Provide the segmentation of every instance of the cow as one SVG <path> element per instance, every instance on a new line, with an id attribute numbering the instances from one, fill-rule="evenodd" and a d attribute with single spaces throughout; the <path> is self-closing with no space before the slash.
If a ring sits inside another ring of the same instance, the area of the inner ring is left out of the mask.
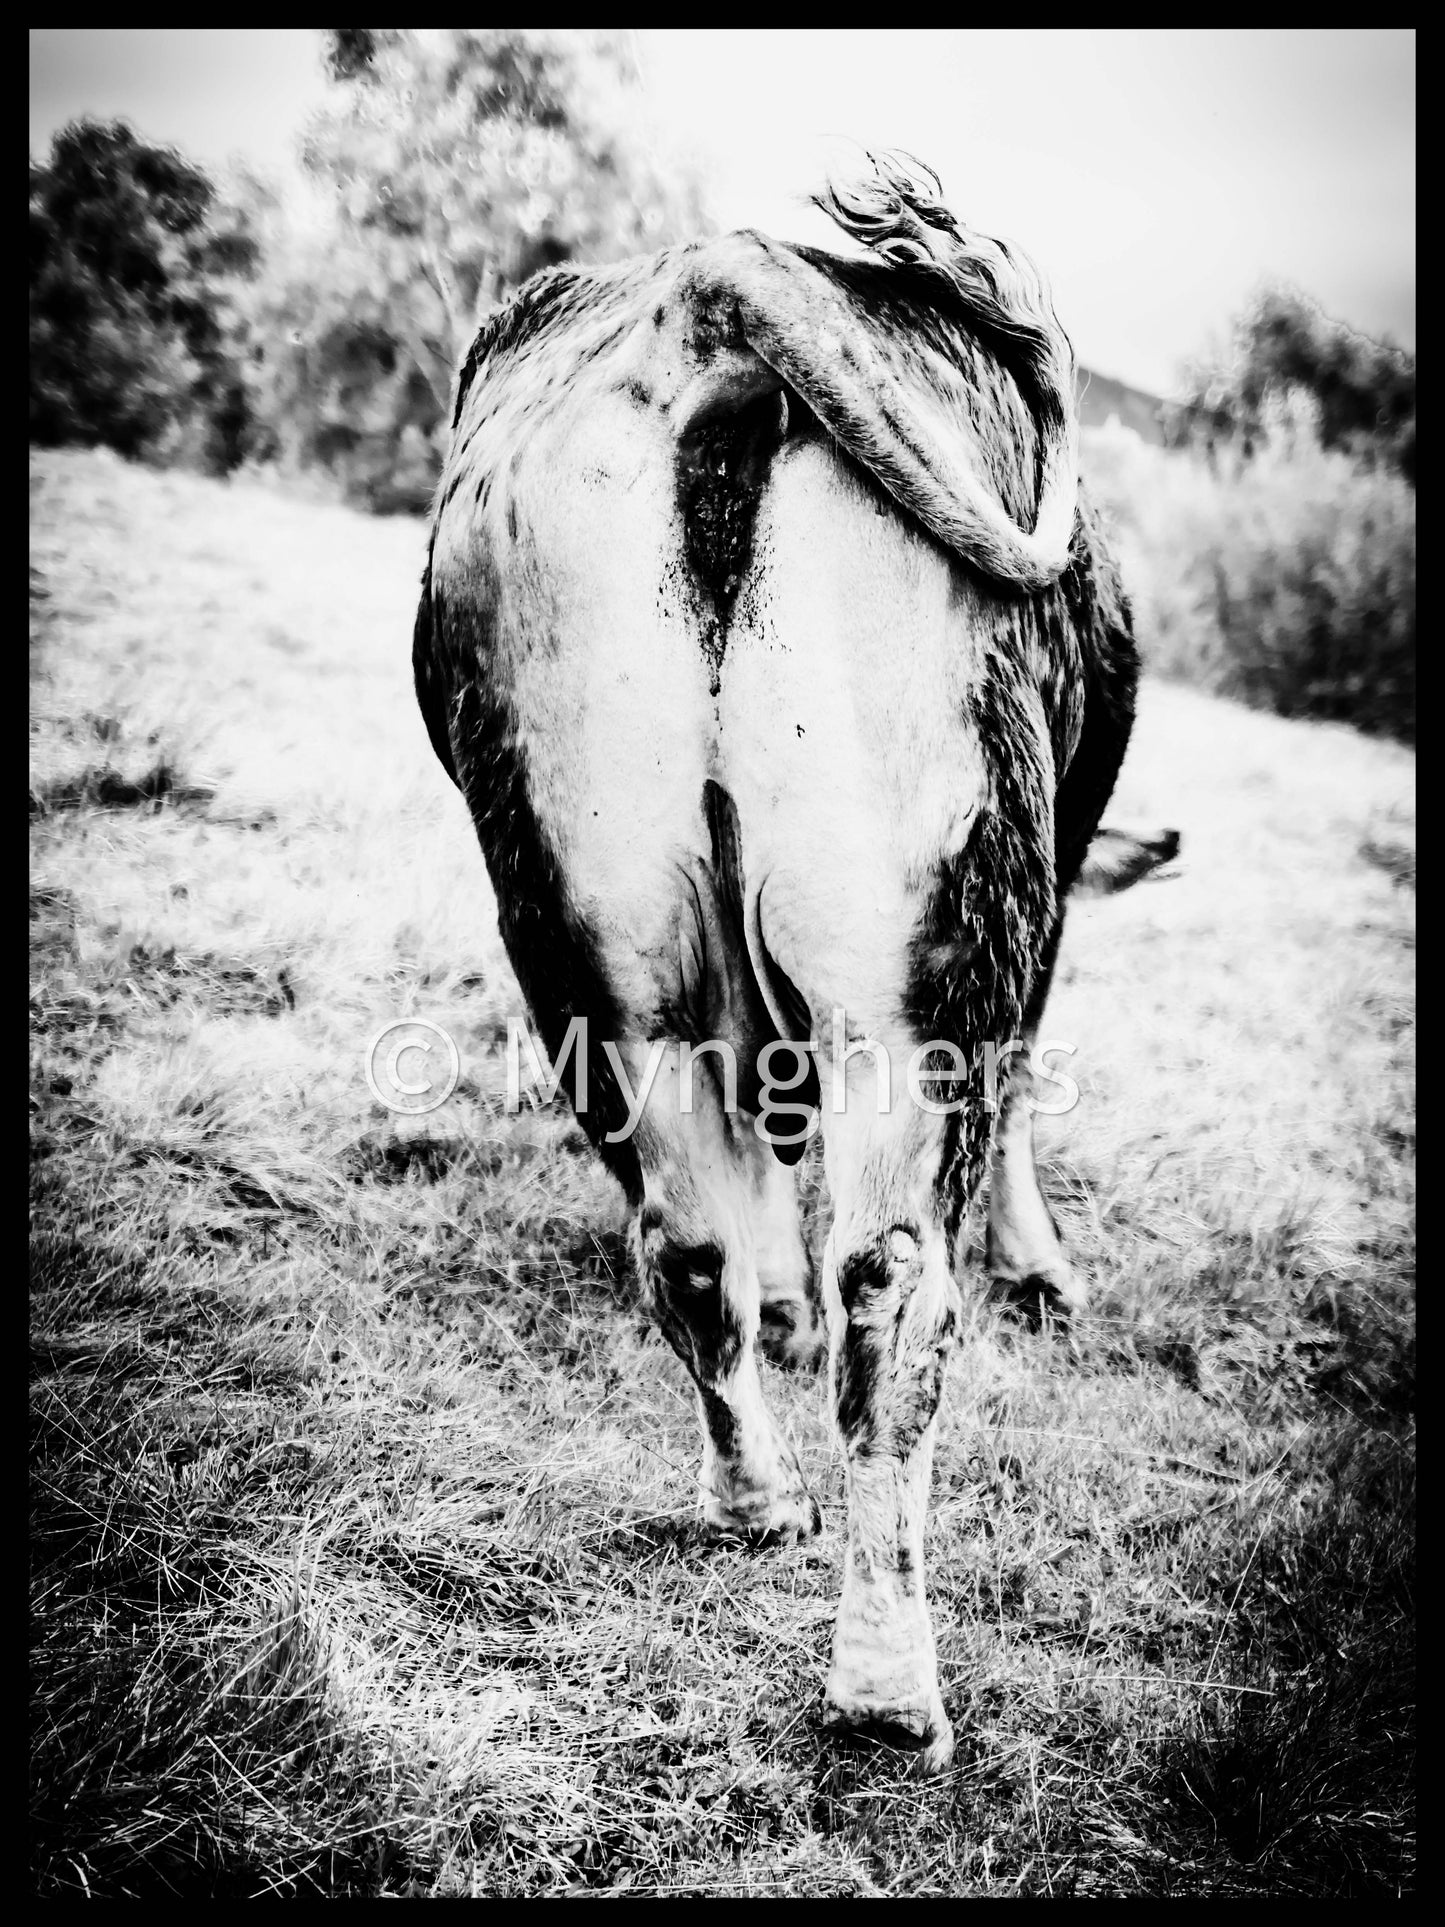
<path id="1" fill-rule="evenodd" d="M 871 170 L 816 197 L 849 242 L 836 253 L 743 231 L 608 267 L 558 266 L 535 277 L 481 327 L 461 369 L 414 638 L 415 685 L 433 747 L 468 804 L 494 887 L 502 936 L 535 1024 L 588 1135 L 626 1192 L 644 1303 L 695 1383 L 702 1434 L 701 1509 L 713 1527 L 764 1544 L 819 1531 L 820 1510 L 764 1401 L 757 1353 L 796 1362 L 828 1340 L 831 1394 L 846 1466 L 847 1554 L 824 1700 L 825 1720 L 912 1747 L 928 1772 L 952 1753 L 924 1590 L 923 1537 L 936 1412 L 959 1317 L 964 1220 L 991 1164 L 985 1262 L 994 1286 L 1065 1315 L 1085 1300 L 1035 1176 L 1027 1057 L 1002 1047 L 1034 1038 L 1058 951 L 1064 904 L 1114 784 L 1132 722 L 1138 662 L 1119 574 L 1079 483 L 1073 351 L 1029 262 L 953 217 L 932 174 L 904 156 L 869 157 Z M 832 1214 L 817 1279 L 800 1225 L 796 1160 L 819 1129 Z"/>

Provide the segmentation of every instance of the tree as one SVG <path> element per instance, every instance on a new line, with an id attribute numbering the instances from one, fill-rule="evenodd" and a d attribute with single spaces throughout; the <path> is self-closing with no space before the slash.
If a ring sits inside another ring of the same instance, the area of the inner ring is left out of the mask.
<path id="1" fill-rule="evenodd" d="M 32 438 L 43 443 L 103 441 L 129 456 L 170 454 L 187 435 L 206 466 L 223 470 L 240 460 L 248 417 L 244 389 L 227 335 L 224 314 L 227 286 L 256 272 L 254 239 L 233 222 L 212 225 L 217 196 L 207 175 L 172 150 L 146 143 L 126 125 L 81 119 L 56 135 L 48 162 L 30 169 L 30 409 Z"/>
<path id="2" fill-rule="evenodd" d="M 331 30 L 323 44 L 336 98 L 309 129 L 302 159 L 335 210 L 324 238 L 312 237 L 309 287 L 293 283 L 292 367 L 277 380 L 292 398 L 298 456 L 339 467 L 352 491 L 376 506 L 423 506 L 438 470 L 455 372 L 481 318 L 538 268 L 564 261 L 598 261 L 648 249 L 704 226 L 693 180 L 652 153 L 640 138 L 637 80 L 624 38 L 611 34 L 556 34 L 527 30 Z"/>
<path id="3" fill-rule="evenodd" d="M 1171 441 L 1207 447 L 1231 446 L 1247 460 L 1265 432 L 1266 419 L 1299 390 L 1313 399 L 1317 413 L 1321 445 L 1397 467 L 1414 480 L 1415 408 L 1415 361 L 1392 343 L 1371 338 L 1324 314 L 1318 305 L 1298 291 L 1277 287 L 1263 289 L 1234 324 L 1231 344 L 1224 354 L 1200 361 L 1191 369 L 1186 397 L 1171 408 L 1167 426 Z"/>

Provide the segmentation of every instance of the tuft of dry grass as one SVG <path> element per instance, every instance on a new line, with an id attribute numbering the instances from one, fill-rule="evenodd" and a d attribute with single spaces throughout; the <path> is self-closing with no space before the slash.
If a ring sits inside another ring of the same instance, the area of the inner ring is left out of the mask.
<path id="1" fill-rule="evenodd" d="M 1082 1102 L 1043 1138 L 1045 1188 L 1095 1299 L 1071 1333 L 1016 1329 L 967 1274 L 969 1313 L 942 1414 L 927 1557 L 944 1692 L 960 1741 L 950 1774 L 924 1785 L 888 1750 L 825 1738 L 817 1709 L 839 1579 L 843 1483 L 820 1380 L 765 1372 L 769 1397 L 825 1507 L 821 1540 L 763 1557 L 701 1536 L 692 1508 L 698 1440 L 685 1374 L 638 1312 L 619 1198 L 564 1110 L 505 1115 L 498 1044 L 519 1005 L 466 814 L 433 762 L 409 692 L 407 642 L 425 531 L 264 491 L 132 469 L 101 453 L 48 453 L 32 465 L 31 1289 L 32 1872 L 43 1894 L 1155 1894 L 1377 1896 L 1413 1883 L 1413 759 L 1401 748 L 1151 684 L 1118 799 L 1120 817 L 1182 830 L 1179 873 L 1074 911 L 1045 1031 L 1069 1044 Z M 362 1081 L 362 1050 L 383 1021 L 414 1012 L 451 1029 L 465 1062 L 456 1096 L 419 1121 L 383 1114 Z M 816 1159 L 803 1174 L 814 1237 L 825 1205 Z"/>

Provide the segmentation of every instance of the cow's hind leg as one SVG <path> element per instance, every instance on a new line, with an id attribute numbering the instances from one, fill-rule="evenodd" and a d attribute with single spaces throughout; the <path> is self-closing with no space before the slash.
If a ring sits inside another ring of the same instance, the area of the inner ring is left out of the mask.
<path id="1" fill-rule="evenodd" d="M 1130 624 L 1113 565 L 1086 504 L 1091 561 L 1075 578 L 1076 618 L 1087 623 L 1082 630 L 1087 686 L 1083 731 L 1055 798 L 1056 917 L 1033 979 L 1020 1027 L 1027 1052 L 1033 1049 L 1052 979 L 1063 928 L 1063 903 L 1080 872 L 1123 760 L 1132 727 L 1138 664 Z M 1032 1099 L 1035 1081 L 1023 1053 L 1011 1058 L 994 1132 L 987 1240 L 987 1267 L 997 1293 L 1035 1318 L 1044 1309 L 1064 1314 L 1082 1309 L 1088 1295 L 1069 1262 L 1053 1218 L 1041 1194 L 1035 1163 Z M 1162 861 L 1177 850 L 1177 835 L 1165 831 L 1157 846 Z"/>
<path id="2" fill-rule="evenodd" d="M 636 1137 L 644 1193 L 635 1226 L 637 1258 L 650 1312 L 693 1378 L 704 1439 L 699 1495 L 704 1516 L 714 1528 L 761 1543 L 794 1541 L 818 1531 L 822 1520 L 792 1448 L 780 1434 L 763 1400 L 756 1349 L 760 1329 L 761 1297 L 754 1217 L 755 1187 L 750 1158 L 736 1142 L 744 1121 L 726 1116 L 712 1087 L 696 1076 L 690 1113 L 680 1107 L 679 1046 L 666 1046 Z"/>
<path id="3" fill-rule="evenodd" d="M 1137 663 L 1127 617 L 1110 574 L 1106 593 L 1091 600 L 1092 626 L 1087 636 L 1088 691 L 1083 731 L 1055 800 L 1057 912 L 1030 986 L 1019 1033 L 1026 1050 L 1010 1058 L 994 1132 L 987 1238 L 987 1266 L 996 1293 L 1035 1319 L 1043 1309 L 1065 1316 L 1084 1307 L 1088 1293 L 1072 1267 L 1039 1185 L 1035 1161 L 1032 1099 L 1036 1082 L 1026 1060 L 1037 1038 L 1058 955 L 1064 921 L 1063 902 L 1078 875 L 1121 765 L 1131 731 Z"/>
<path id="4" fill-rule="evenodd" d="M 1023 1051 L 1012 1055 L 1003 1074 L 993 1140 L 986 1251 L 987 1267 L 994 1294 L 1036 1320 L 1043 1311 L 1063 1316 L 1084 1309 L 1088 1296 L 1070 1263 L 1051 1212 L 1042 1195 L 1035 1162 L 1033 1108 L 1036 1081 L 1028 1063 L 1048 993 L 1062 929 L 1061 917 L 1044 952 L 1022 1025 Z"/>
<path id="5" fill-rule="evenodd" d="M 823 1117 L 835 1214 L 824 1258 L 824 1290 L 829 1319 L 836 1421 L 845 1454 L 848 1498 L 848 1545 L 825 1704 L 829 1721 L 919 1748 L 924 1771 L 939 1770 L 952 1754 L 952 1734 L 939 1694 L 934 1645 L 925 1596 L 923 1542 L 937 1407 L 959 1312 L 939 1181 L 945 1150 L 944 1120 L 904 1103 L 879 1116 L 870 1079 L 854 1077 L 850 1066 L 847 1113 Z"/>
<path id="6" fill-rule="evenodd" d="M 751 1191 L 751 1219 L 756 1245 L 760 1292 L 760 1349 L 773 1363 L 786 1367 L 809 1367 L 818 1362 L 826 1348 L 827 1334 L 820 1285 L 803 1230 L 799 1205 L 796 1167 L 780 1160 L 752 1129 L 739 1132 L 741 1154 L 747 1164 Z"/>

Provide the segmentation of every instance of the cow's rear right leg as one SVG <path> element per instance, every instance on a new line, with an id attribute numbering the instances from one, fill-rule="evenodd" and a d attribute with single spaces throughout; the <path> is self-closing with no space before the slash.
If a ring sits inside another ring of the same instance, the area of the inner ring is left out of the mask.
<path id="1" fill-rule="evenodd" d="M 1033 1109 L 1036 1081 L 1027 1059 L 1034 1048 L 1062 934 L 1061 916 L 1045 949 L 1022 1024 L 1024 1050 L 1006 1060 L 993 1136 L 986 1250 L 987 1270 L 996 1295 L 1035 1318 L 1044 1310 L 1063 1316 L 1085 1309 L 1087 1293 L 1070 1262 L 1052 1214 L 1042 1195 L 1035 1160 Z"/>
<path id="2" fill-rule="evenodd" d="M 796 1454 L 779 1432 L 764 1402 L 757 1361 L 761 1300 L 750 1151 L 736 1140 L 746 1123 L 728 1116 L 700 1075 L 695 1083 L 690 1114 L 680 1108 L 679 1045 L 667 1044 L 635 1137 L 644 1191 L 633 1234 L 649 1312 L 693 1378 L 703 1436 L 700 1500 L 704 1517 L 715 1529 L 759 1542 L 792 1542 L 820 1530 L 821 1514 L 804 1481 Z M 636 1047 L 625 1055 L 645 1059 L 646 1051 Z"/>
<path id="3" fill-rule="evenodd" d="M 836 1209 L 824 1259 L 824 1288 L 830 1328 L 835 1417 L 845 1455 L 848 1501 L 848 1544 L 825 1703 L 829 1721 L 917 1747 L 924 1771 L 939 1771 L 952 1754 L 952 1731 L 941 1702 L 925 1589 L 923 1546 L 937 1407 L 961 1306 L 951 1267 L 941 1180 L 947 1149 L 945 1120 L 906 1103 L 882 1110 L 870 1075 L 850 1067 L 847 1110 L 823 1116 L 828 1172 Z"/>
<path id="4" fill-rule="evenodd" d="M 1013 1056 L 1004 1085 L 994 1133 L 987 1238 L 987 1267 L 997 1293 L 1034 1315 L 1042 1308 L 1065 1314 L 1082 1309 L 1088 1299 L 1085 1286 L 1072 1267 L 1039 1185 L 1035 1160 L 1032 1098 L 1035 1080 L 1022 1055 Z M 1061 905 L 1079 873 L 1122 763 L 1132 726 L 1137 659 L 1126 614 L 1114 583 L 1093 608 L 1094 629 L 1087 650 L 1088 688 L 1083 731 L 1055 799 L 1057 903 Z M 1027 1051 L 1032 1052 L 1052 980 L 1063 928 L 1063 911 L 1060 907 L 1034 976 L 1020 1029 Z M 1178 850 L 1178 834 L 1166 830 L 1149 849 L 1162 862 Z M 1103 547 L 1095 544 L 1098 559 L 1112 578 Z"/>
<path id="5" fill-rule="evenodd" d="M 994 1133 L 986 1249 L 987 1270 L 994 1295 L 1036 1318 L 1042 1310 L 1063 1316 L 1085 1309 L 1088 1293 L 1074 1270 L 1040 1186 L 1035 1159 L 1033 1115 L 1030 1101 L 1035 1082 L 1029 1068 L 1016 1064 L 1008 1071 Z"/>

